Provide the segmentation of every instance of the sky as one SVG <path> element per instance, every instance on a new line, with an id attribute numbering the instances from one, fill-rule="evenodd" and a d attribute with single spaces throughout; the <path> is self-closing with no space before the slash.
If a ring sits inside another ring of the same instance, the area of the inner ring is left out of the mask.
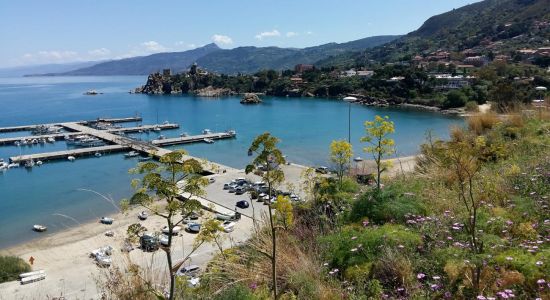
<path id="1" fill-rule="evenodd" d="M 0 68 L 27 65 L 115 59 L 165 52 L 189 50 L 213 42 L 224 48 L 233 48 L 241 46 L 253 46 L 306 47 L 332 42 L 344 42 L 375 35 L 404 34 L 417 29 L 429 17 L 478 1 L 474 0 L 262 0 L 156 0 L 32 0 L 0 0 Z"/>

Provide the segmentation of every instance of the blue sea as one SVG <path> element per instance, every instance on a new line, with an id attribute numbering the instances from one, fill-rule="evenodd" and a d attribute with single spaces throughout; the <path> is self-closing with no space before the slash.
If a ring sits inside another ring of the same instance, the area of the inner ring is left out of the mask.
<path id="1" fill-rule="evenodd" d="M 348 139 L 348 109 L 351 109 L 351 139 L 357 156 L 368 156 L 361 152 L 362 146 L 359 140 L 364 133 L 364 122 L 378 115 L 387 115 L 395 122 L 397 155 L 402 156 L 416 154 L 429 129 L 436 136 L 446 139 L 450 125 L 462 124 L 462 119 L 430 112 L 406 109 L 368 107 L 346 103 L 338 99 L 264 97 L 261 105 L 241 105 L 238 97 L 209 98 L 175 95 L 144 95 L 127 93 L 147 81 L 145 76 L 124 77 L 48 77 L 0 78 L 0 127 L 21 125 L 96 119 L 100 117 L 128 117 L 138 115 L 143 117 L 143 125 L 168 121 L 180 124 L 180 129 L 162 132 L 166 137 L 176 137 L 182 133 L 197 134 L 207 128 L 214 132 L 232 129 L 237 130 L 237 139 L 215 141 L 214 145 L 201 143 L 170 148 L 185 148 L 192 155 L 242 169 L 248 161 L 247 150 L 254 137 L 267 131 L 281 139 L 280 147 L 289 161 L 307 165 L 327 165 L 329 145 L 333 139 Z M 106 195 L 117 202 L 131 194 L 129 169 L 136 165 L 136 159 L 126 159 L 119 153 L 101 157 L 79 158 L 75 162 L 61 161 L 44 163 L 41 167 L 12 169 L 0 173 L 0 249 L 41 236 L 29 230 L 33 224 L 43 224 L 49 227 L 48 234 L 94 219 L 117 210 L 113 205 L 90 190 Z M 29 146 L 0 146 L 0 158 L 7 160 L 10 156 L 66 149 L 67 145 L 62 140 L 52 144 Z M 158 137 L 156 133 L 133 135 L 146 141 Z M 28 132 L 0 133 L 0 137 L 30 135 L 29 131 Z M 84 92 L 93 88 L 102 94 L 87 97 Z M 123 126 L 136 126 L 134 122 Z"/>

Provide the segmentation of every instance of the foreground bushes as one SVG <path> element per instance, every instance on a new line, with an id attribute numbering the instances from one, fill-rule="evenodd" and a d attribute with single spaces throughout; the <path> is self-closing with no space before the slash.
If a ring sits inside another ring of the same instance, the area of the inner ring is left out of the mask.
<path id="1" fill-rule="evenodd" d="M 18 257 L 12 256 L 0 256 L 0 283 L 6 282 L 8 281 L 17 280 L 19 274 L 31 271 L 31 266 L 22 259 Z"/>

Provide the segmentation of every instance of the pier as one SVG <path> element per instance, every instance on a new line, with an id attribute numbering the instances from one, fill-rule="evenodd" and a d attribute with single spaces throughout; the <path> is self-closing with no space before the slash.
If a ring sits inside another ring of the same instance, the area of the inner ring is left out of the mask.
<path id="1" fill-rule="evenodd" d="M 156 125 L 145 125 L 141 126 L 131 127 L 114 128 L 105 130 L 106 132 L 115 133 L 125 133 L 146 132 L 151 131 L 157 129 L 164 130 L 175 129 L 179 128 L 179 124 L 160 124 Z M 82 134 L 81 132 L 64 132 L 60 133 L 41 135 L 37 135 L 18 137 L 0 138 L 0 145 L 13 144 L 18 141 L 23 140 L 42 139 L 53 138 L 57 140 L 65 139 L 66 136 L 70 136 L 69 137 Z M 73 124 L 71 123 L 57 123 L 56 126 L 64 127 L 66 128 L 65 124 Z M 74 124 L 80 124 L 79 122 Z"/>
<path id="2" fill-rule="evenodd" d="M 164 123 L 166 124 L 144 125 L 133 127 L 127 127 L 103 129 L 98 129 L 87 126 L 89 124 L 97 124 L 98 122 L 127 122 L 136 121 L 136 118 L 122 118 L 120 119 L 98 119 L 98 121 L 69 122 L 55 123 L 51 125 L 60 126 L 69 132 L 62 133 L 8 138 L 0 139 L 0 145 L 14 143 L 23 139 L 38 139 L 50 137 L 56 139 L 63 139 L 67 137 L 78 135 L 88 135 L 102 140 L 109 144 L 104 146 L 72 149 L 43 153 L 15 156 L 9 158 L 11 163 L 24 163 L 31 160 L 36 161 L 44 161 L 66 159 L 70 156 L 77 157 L 89 156 L 99 154 L 132 150 L 139 152 L 144 156 L 158 158 L 172 151 L 160 147 L 165 146 L 201 142 L 213 140 L 232 138 L 236 136 L 235 132 L 210 133 L 191 136 L 185 136 L 173 138 L 156 139 L 150 142 L 142 141 L 116 134 L 154 130 L 156 131 L 179 128 L 179 124 Z M 233 168 L 216 163 L 206 161 L 190 156 L 185 156 L 182 160 L 196 159 L 204 162 L 205 173 L 212 174 L 234 169 Z M 27 130 L 31 126 L 23 126 L 19 127 L 5 127 L 4 130 L 10 130 L 14 131 L 14 128 L 27 128 L 22 130 Z M 30 125 L 36 127 L 42 125 Z"/>
<path id="3" fill-rule="evenodd" d="M 83 121 L 77 121 L 76 123 L 84 124 L 88 125 L 98 123 L 113 123 L 136 122 L 141 122 L 143 118 L 139 117 L 130 117 L 126 118 L 99 118 L 95 120 Z M 6 127 L 0 127 L 0 133 L 12 132 L 23 131 L 29 131 L 34 129 L 40 126 L 61 126 L 61 123 L 50 123 L 46 124 L 28 125 Z"/>

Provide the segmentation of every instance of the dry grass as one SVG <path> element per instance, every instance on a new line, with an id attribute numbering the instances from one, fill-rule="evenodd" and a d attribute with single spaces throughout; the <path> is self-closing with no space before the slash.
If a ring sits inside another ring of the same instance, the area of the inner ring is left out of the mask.
<path id="1" fill-rule="evenodd" d="M 467 121 L 469 129 L 476 134 L 479 135 L 483 134 L 486 131 L 492 128 L 501 121 L 499 117 L 495 112 L 489 112 L 484 114 L 478 114 L 468 117 Z"/>
<path id="2" fill-rule="evenodd" d="M 264 230 L 259 230 L 245 245 L 228 250 L 227 258 L 217 257 L 210 264 L 206 275 L 213 295 L 218 294 L 236 284 L 242 284 L 249 287 L 262 286 L 271 287 L 271 260 L 269 256 L 271 252 L 271 238 L 270 231 L 264 226 Z M 311 287 L 308 291 L 316 295 L 314 299 L 335 299 L 336 290 L 324 283 L 319 275 L 323 273 L 322 265 L 314 259 L 315 256 L 310 253 L 306 253 L 300 241 L 293 240 L 293 235 L 285 232 L 279 232 L 277 240 L 277 283 L 281 294 L 290 292 L 294 294 L 303 293 L 302 289 L 304 285 Z M 302 278 L 300 282 L 296 282 L 297 274 Z"/>

